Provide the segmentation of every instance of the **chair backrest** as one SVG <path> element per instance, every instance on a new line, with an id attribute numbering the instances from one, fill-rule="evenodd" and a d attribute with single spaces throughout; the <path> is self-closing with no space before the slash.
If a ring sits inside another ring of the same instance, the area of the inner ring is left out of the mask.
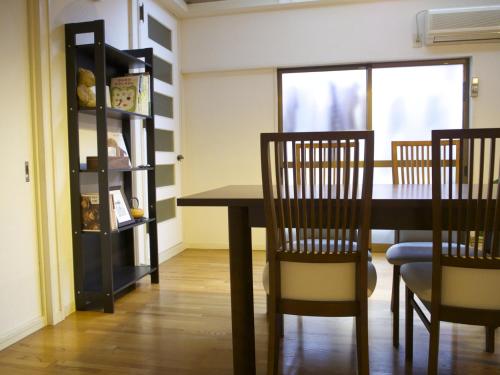
<path id="1" fill-rule="evenodd" d="M 316 262 L 359 261 L 359 254 L 366 256 L 368 240 L 373 174 L 373 131 L 348 131 L 343 132 L 270 133 L 261 135 L 261 154 L 263 186 L 267 225 L 270 237 L 270 258 L 300 262 Z M 355 231 L 359 230 L 360 243 L 354 244 L 353 240 Z M 302 155 L 296 155 L 299 149 Z"/>
<path id="2" fill-rule="evenodd" d="M 432 141 L 392 141 L 392 166 L 393 184 L 432 184 Z M 457 141 L 454 141 L 450 144 L 443 141 L 439 146 L 440 152 L 449 156 L 450 148 L 453 156 L 451 160 L 444 160 L 440 167 L 445 168 L 449 167 L 446 163 L 450 162 L 455 168 L 455 177 L 460 167 L 460 152 Z"/>
<path id="3" fill-rule="evenodd" d="M 393 184 L 431 184 L 432 180 L 432 141 L 428 140 L 392 141 L 392 168 Z M 432 241 L 432 231 L 414 230 L 401 230 L 396 232 L 396 242 L 428 242 Z M 452 164 L 454 167 L 454 176 L 455 178 L 460 167 L 460 150 L 457 146 L 459 141 L 454 140 L 451 146 L 445 142 L 440 143 L 440 153 L 448 155 L 450 147 L 452 152 Z M 441 164 L 441 168 L 448 168 L 447 161 Z"/>
<path id="4" fill-rule="evenodd" d="M 295 144 L 295 154 L 299 160 L 295 164 L 297 180 L 298 185 L 302 183 L 302 174 L 300 169 L 304 168 L 305 175 L 308 176 L 311 168 L 316 174 L 316 179 L 321 175 L 322 180 L 316 182 L 323 184 L 327 184 L 328 174 L 328 153 L 332 151 L 333 164 L 336 163 L 337 152 L 335 150 L 339 147 L 342 151 L 341 156 L 345 153 L 345 149 L 347 146 L 347 142 L 339 143 L 327 143 L 320 145 L 320 143 L 300 142 Z M 340 184 L 344 184 L 346 177 L 346 173 L 342 173 L 339 177 Z M 303 181 L 307 186 L 310 182 L 310 178 Z M 335 184 L 337 176 L 333 174 L 332 179 Z M 350 142 L 349 147 L 355 147 L 355 142 Z M 292 168 L 292 162 L 288 161 L 288 168 Z"/>
<path id="5" fill-rule="evenodd" d="M 295 144 L 295 154 L 298 159 L 296 163 L 289 161 L 286 168 L 296 168 L 297 185 L 301 185 L 302 181 L 306 185 L 310 185 L 311 179 L 302 180 L 302 174 L 308 177 L 311 172 L 315 174 L 314 182 L 317 184 L 327 185 L 329 164 L 328 161 L 328 153 L 332 151 L 332 164 L 335 165 L 338 156 L 336 150 L 338 146 L 342 150 L 340 157 L 344 156 L 347 142 L 343 142 L 339 144 L 326 142 L 320 145 L 320 143 L 300 142 Z M 347 177 L 345 167 L 343 171 L 338 177 L 335 173 L 332 177 L 333 184 L 337 184 L 337 179 L 339 176 L 339 182 L 342 186 Z M 319 232 L 321 229 L 323 238 L 327 238 L 326 229 L 322 228 L 314 231 L 315 238 L 319 238 Z M 307 230 L 306 236 L 301 238 L 312 238 L 312 230 Z M 355 147 L 355 142 L 350 142 L 349 147 Z M 346 238 L 349 238 L 350 234 L 348 230 L 346 232 Z M 353 162 L 351 162 L 350 168 L 353 168 Z M 357 236 L 355 231 L 355 239 L 357 242 Z M 362 167 L 362 161 L 358 164 Z"/>
<path id="6" fill-rule="evenodd" d="M 468 308 L 500 310 L 500 193 L 500 186 L 498 180 L 500 173 L 499 141 L 500 129 L 489 129 L 436 130 L 432 132 L 433 216 L 433 305 L 435 297 L 438 304 Z M 451 144 L 457 144 L 459 152 L 457 162 L 461 167 L 455 174 L 452 164 L 453 154 Z M 450 149 L 445 153 L 441 152 L 442 143 L 448 143 Z M 479 239 L 480 235 L 484 238 L 481 249 Z M 443 241 L 443 231 L 446 235 Z M 439 167 L 446 164 L 446 168 Z"/>

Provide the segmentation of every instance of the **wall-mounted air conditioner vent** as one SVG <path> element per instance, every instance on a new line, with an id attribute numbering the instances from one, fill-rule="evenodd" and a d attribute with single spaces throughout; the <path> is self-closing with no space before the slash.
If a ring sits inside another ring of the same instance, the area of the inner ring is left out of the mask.
<path id="1" fill-rule="evenodd" d="M 430 45 L 445 43 L 479 42 L 485 42 L 500 41 L 500 6 L 489 6 L 462 8 L 442 9 L 437 9 L 429 10 L 425 12 L 424 40 L 425 44 Z"/>

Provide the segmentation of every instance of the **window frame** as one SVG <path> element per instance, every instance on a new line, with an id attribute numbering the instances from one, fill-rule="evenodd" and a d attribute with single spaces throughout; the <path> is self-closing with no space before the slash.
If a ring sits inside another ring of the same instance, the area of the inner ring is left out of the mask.
<path id="1" fill-rule="evenodd" d="M 360 63 L 318 66 L 309 66 L 282 68 L 277 69 L 278 116 L 278 131 L 283 133 L 283 108 L 282 85 L 282 78 L 283 74 L 294 73 L 319 72 L 364 69 L 366 71 L 366 122 L 367 130 L 373 130 L 372 123 L 372 73 L 373 69 L 381 68 L 431 66 L 446 65 L 463 65 L 463 82 L 462 115 L 462 128 L 465 129 L 469 128 L 470 109 L 469 103 L 470 71 L 470 57 L 458 57 L 458 58 L 414 60 L 407 60 L 367 63 Z M 374 160 L 374 166 L 387 168 L 392 167 L 392 160 Z"/>

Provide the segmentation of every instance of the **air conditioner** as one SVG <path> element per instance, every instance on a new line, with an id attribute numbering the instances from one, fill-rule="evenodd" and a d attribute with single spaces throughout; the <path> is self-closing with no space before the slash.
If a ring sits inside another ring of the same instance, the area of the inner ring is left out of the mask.
<path id="1" fill-rule="evenodd" d="M 462 8 L 438 9 L 434 9 L 425 11 L 424 26 L 424 41 L 426 45 L 433 45 L 449 43 L 478 42 L 485 42 L 500 41 L 500 5 L 494 5 L 492 6 L 486 6 Z"/>

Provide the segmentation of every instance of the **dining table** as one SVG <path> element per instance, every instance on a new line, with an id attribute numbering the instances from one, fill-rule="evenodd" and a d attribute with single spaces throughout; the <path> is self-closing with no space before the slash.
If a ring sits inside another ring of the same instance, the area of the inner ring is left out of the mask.
<path id="1" fill-rule="evenodd" d="M 251 227 L 265 227 L 266 223 L 265 217 L 262 185 L 230 185 L 178 198 L 177 206 L 216 207 L 227 207 L 228 211 L 230 281 L 233 359 L 233 373 L 239 375 L 256 374 L 255 350 L 254 315 L 252 261 L 252 250 Z M 432 185 L 412 185 L 374 184 L 371 205 L 371 229 L 400 230 L 432 230 Z"/>

